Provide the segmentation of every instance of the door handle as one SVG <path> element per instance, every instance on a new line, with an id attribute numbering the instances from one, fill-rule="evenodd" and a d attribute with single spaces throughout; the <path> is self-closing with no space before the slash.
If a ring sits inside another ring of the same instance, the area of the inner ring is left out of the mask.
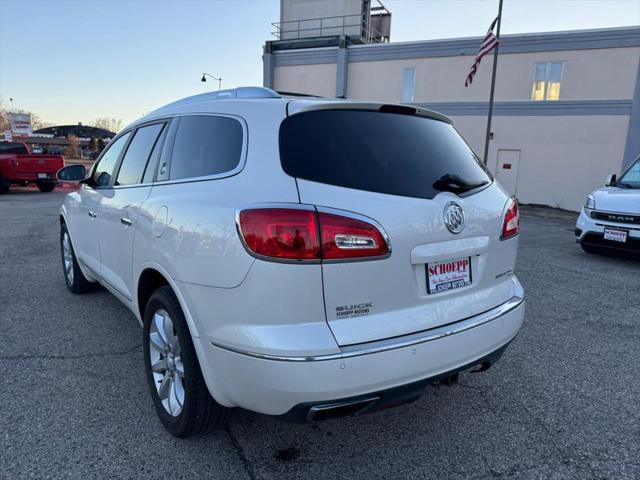
<path id="1" fill-rule="evenodd" d="M 123 217 L 120 220 L 122 224 L 127 225 L 125 226 L 130 226 L 134 223 L 129 218 Z"/>
<path id="2" fill-rule="evenodd" d="M 91 218 L 96 218 L 97 216 L 97 215 L 94 211 L 90 210 L 89 209 L 88 214 Z"/>

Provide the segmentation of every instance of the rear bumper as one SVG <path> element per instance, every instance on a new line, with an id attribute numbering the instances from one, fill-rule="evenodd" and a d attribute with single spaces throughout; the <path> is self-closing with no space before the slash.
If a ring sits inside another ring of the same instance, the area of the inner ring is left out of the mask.
<path id="1" fill-rule="evenodd" d="M 311 357 L 278 357 L 232 350 L 211 344 L 202 346 L 202 371 L 215 398 L 224 405 L 235 406 L 271 415 L 281 415 L 294 420 L 308 419 L 310 411 L 331 404 L 369 397 L 377 399 L 368 410 L 381 408 L 417 398 L 417 394 L 428 384 L 478 364 L 497 360 L 508 344 L 518 333 L 524 319 L 524 298 L 514 297 L 508 302 L 482 314 L 448 325 L 404 337 L 341 348 L 340 353 Z"/>
<path id="2" fill-rule="evenodd" d="M 38 173 L 24 172 L 12 172 L 8 177 L 9 181 L 18 183 L 31 182 L 41 181 L 46 182 L 53 182 L 57 183 L 56 172 L 38 172 L 41 174 L 45 174 L 48 176 L 44 178 L 38 178 Z"/>

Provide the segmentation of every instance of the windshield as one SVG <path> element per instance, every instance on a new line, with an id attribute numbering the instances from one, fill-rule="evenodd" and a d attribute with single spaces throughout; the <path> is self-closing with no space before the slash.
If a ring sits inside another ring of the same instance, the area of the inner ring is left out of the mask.
<path id="1" fill-rule="evenodd" d="M 624 188 L 635 188 L 640 189 L 640 156 L 636 161 L 625 173 L 615 185 Z"/>
<path id="2" fill-rule="evenodd" d="M 305 112 L 291 116 L 282 122 L 279 136 L 282 167 L 286 173 L 297 178 L 354 189 L 411 197 L 430 199 L 443 190 L 461 194 L 491 183 L 491 178 L 474 153 L 451 125 L 442 121 L 418 116 L 366 110 L 345 110 L 332 109 Z"/>

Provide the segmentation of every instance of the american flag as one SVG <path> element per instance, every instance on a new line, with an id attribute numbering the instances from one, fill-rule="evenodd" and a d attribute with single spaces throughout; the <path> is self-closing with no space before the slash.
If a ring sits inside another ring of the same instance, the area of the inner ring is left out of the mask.
<path id="1" fill-rule="evenodd" d="M 499 41 L 493 31 L 499 17 L 496 17 L 491 24 L 487 33 L 483 41 L 479 51 L 475 58 L 474 64 L 472 66 L 466 78 L 465 87 L 468 87 L 472 82 L 482 58 L 494 48 L 498 45 Z"/>

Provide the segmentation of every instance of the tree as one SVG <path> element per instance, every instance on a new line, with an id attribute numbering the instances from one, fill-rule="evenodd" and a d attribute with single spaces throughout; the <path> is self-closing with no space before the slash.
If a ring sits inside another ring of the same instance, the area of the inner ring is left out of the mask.
<path id="1" fill-rule="evenodd" d="M 49 127 L 54 125 L 50 123 L 42 121 L 38 115 L 34 113 L 31 113 L 32 128 L 34 132 L 35 131 L 44 128 Z"/>
<path id="2" fill-rule="evenodd" d="M 65 156 L 72 158 L 80 158 L 80 151 L 79 147 L 80 143 L 79 138 L 73 135 L 69 135 L 67 138 L 68 140 L 68 144 L 65 149 Z"/>
<path id="3" fill-rule="evenodd" d="M 8 113 L 4 107 L 3 106 L 3 100 L 0 96 L 0 133 L 4 132 L 6 130 L 10 130 L 10 125 L 7 114 Z"/>
<path id="4" fill-rule="evenodd" d="M 93 123 L 93 127 L 100 128 L 116 133 L 123 127 L 123 123 L 122 119 L 118 119 L 111 117 L 102 117 L 96 119 Z"/>

